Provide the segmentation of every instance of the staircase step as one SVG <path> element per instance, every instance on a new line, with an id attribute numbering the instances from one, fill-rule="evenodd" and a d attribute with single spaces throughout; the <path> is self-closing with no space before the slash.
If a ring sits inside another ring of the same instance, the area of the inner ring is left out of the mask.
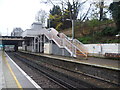
<path id="1" fill-rule="evenodd" d="M 81 53 L 82 54 L 75 54 L 78 56 L 85 56 L 85 55 Z"/>

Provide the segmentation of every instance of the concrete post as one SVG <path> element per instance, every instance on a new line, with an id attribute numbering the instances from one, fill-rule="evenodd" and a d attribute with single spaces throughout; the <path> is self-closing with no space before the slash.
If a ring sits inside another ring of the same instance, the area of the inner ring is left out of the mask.
<path id="1" fill-rule="evenodd" d="M 40 52 L 42 52 L 42 34 L 40 37 Z"/>
<path id="2" fill-rule="evenodd" d="M 37 38 L 36 36 L 35 39 L 35 52 L 37 52 L 37 40 L 36 42 Z"/>
<path id="3" fill-rule="evenodd" d="M 65 51 L 64 44 L 64 40 L 63 38 L 63 43 L 62 54 L 64 57 L 64 49 Z"/>
<path id="4" fill-rule="evenodd" d="M 34 53 L 36 49 L 36 37 L 34 37 L 34 42 L 33 47 L 34 45 Z"/>
<path id="5" fill-rule="evenodd" d="M 15 52 L 18 51 L 18 45 L 14 45 L 16 46 L 14 48 Z"/>
<path id="6" fill-rule="evenodd" d="M 52 39 L 50 43 L 51 44 L 50 47 L 51 45 L 50 49 L 51 47 L 50 52 L 51 50 L 50 54 L 54 53 L 53 52 L 52 48 L 53 50 L 52 45 L 53 47 Z"/>
<path id="7" fill-rule="evenodd" d="M 32 53 L 34 50 L 34 37 L 32 40 Z"/>
<path id="8" fill-rule="evenodd" d="M 40 52 L 40 49 L 39 51 L 40 47 L 40 37 L 38 37 L 38 52 Z"/>
<path id="9" fill-rule="evenodd" d="M 45 35 L 44 36 L 44 44 L 46 42 Z"/>

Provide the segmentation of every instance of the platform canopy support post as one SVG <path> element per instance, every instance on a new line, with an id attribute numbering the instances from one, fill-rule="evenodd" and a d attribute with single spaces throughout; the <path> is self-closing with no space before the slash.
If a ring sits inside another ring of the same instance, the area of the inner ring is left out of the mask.
<path id="1" fill-rule="evenodd" d="M 15 52 L 18 51 L 18 45 L 14 45 L 16 46 L 14 48 Z"/>

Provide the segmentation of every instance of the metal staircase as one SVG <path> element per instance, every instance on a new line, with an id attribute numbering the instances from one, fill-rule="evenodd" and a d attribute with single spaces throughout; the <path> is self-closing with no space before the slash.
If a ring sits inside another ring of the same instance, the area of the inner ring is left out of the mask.
<path id="1" fill-rule="evenodd" d="M 78 56 L 83 56 L 87 57 L 88 56 L 88 52 L 87 47 L 85 47 L 83 43 L 82 43 L 76 39 L 75 40 L 74 38 L 72 43 L 77 47 L 76 54 Z"/>
<path id="2" fill-rule="evenodd" d="M 87 47 L 83 46 L 85 45 L 83 44 L 79 41 L 76 39 L 70 40 L 66 38 L 68 38 L 65 34 L 61 33 L 60 32 L 60 37 L 64 39 L 66 39 L 71 42 L 73 46 L 74 46 L 76 50 L 75 49 L 76 53 L 75 51 L 76 57 L 86 57 L 87 59 L 88 54 Z"/>
<path id="3" fill-rule="evenodd" d="M 61 33 L 60 32 L 58 37 L 55 33 L 54 35 L 54 32 L 50 31 L 52 32 L 47 32 L 43 34 L 50 40 L 53 40 L 59 47 L 60 48 L 64 48 L 72 55 L 70 56 L 77 57 L 86 57 L 87 59 L 87 53 L 88 55 L 86 47 L 80 42 L 76 39 L 73 39 L 72 41 L 68 39 L 68 38 L 65 34 Z"/>

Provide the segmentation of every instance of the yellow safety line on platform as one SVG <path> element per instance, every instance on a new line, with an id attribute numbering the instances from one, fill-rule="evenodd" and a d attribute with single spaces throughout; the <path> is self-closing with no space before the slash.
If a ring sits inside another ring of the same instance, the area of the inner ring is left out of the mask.
<path id="1" fill-rule="evenodd" d="M 10 65 L 6 59 L 4 55 L 4 51 L 2 54 L 3 61 L 4 59 L 6 63 L 14 79 L 17 85 L 20 90 L 23 90 L 22 87 L 16 77 L 13 71 L 12 70 L 11 66 Z"/>

